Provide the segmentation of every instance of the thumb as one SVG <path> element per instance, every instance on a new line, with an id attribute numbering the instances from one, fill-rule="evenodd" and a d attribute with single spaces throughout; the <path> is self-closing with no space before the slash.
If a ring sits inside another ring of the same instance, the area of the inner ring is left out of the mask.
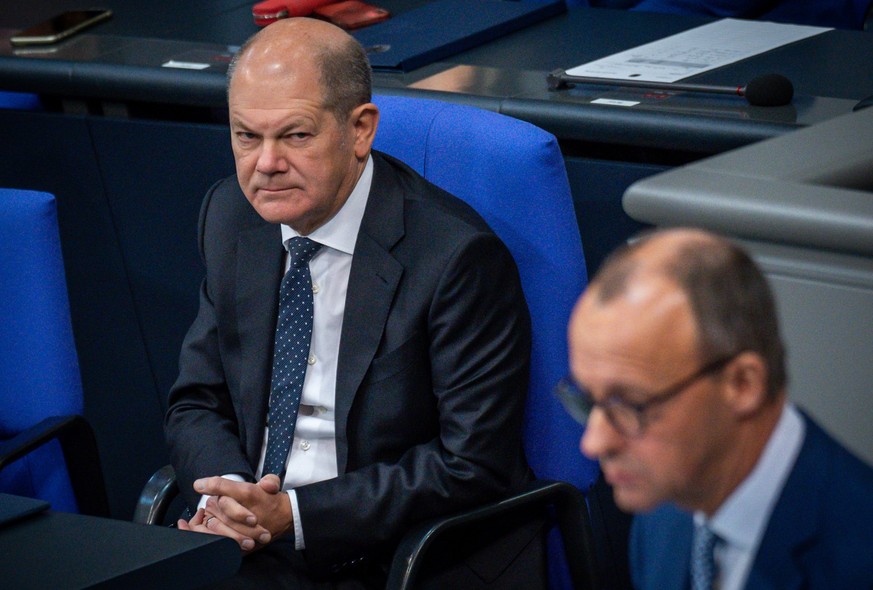
<path id="1" fill-rule="evenodd" d="M 281 490 L 281 483 L 277 475 L 273 474 L 267 474 L 257 484 L 264 491 L 271 494 L 278 494 Z"/>

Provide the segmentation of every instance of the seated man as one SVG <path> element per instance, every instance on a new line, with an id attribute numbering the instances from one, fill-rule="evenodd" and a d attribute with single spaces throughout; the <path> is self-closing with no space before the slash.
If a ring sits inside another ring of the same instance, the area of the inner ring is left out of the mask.
<path id="1" fill-rule="evenodd" d="M 630 562 L 635 586 L 640 589 L 719 588 L 723 590 L 770 588 L 873 588 L 873 470 L 847 451 L 786 398 L 786 370 L 773 298 L 763 275 L 745 252 L 723 239 L 699 230 L 668 230 L 643 238 L 609 258 L 573 311 L 569 331 L 571 378 L 557 390 L 571 414 L 588 425 L 580 443 L 584 454 L 600 460 L 606 479 L 612 484 L 617 505 L 636 514 L 631 535 Z"/>
<path id="2" fill-rule="evenodd" d="M 233 537 L 247 554 L 233 587 L 307 588 L 324 578 L 330 588 L 384 588 L 386 565 L 399 538 L 415 522 L 496 500 L 531 479 L 522 448 L 521 426 L 529 372 L 530 323 L 515 264 L 505 246 L 470 207 L 424 180 L 401 162 L 371 149 L 380 114 L 371 99 L 370 68 L 362 47 L 341 29 L 314 19 L 286 19 L 266 27 L 242 47 L 230 69 L 228 94 L 231 141 L 238 174 L 217 183 L 205 196 L 199 224 L 199 244 L 206 269 L 197 316 L 183 344 L 179 377 L 171 391 L 165 429 L 181 490 L 196 513 L 179 528 Z M 493 556 L 498 572 L 521 551 L 505 548 Z M 523 554 L 540 560 L 534 549 Z"/>

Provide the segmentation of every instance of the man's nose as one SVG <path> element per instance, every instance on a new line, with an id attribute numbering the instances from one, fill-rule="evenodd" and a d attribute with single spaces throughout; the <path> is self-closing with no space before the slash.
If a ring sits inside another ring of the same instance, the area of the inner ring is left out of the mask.
<path id="1" fill-rule="evenodd" d="M 261 146 L 258 156 L 257 167 L 257 171 L 263 174 L 273 174 L 287 171 L 288 167 L 288 162 L 285 151 L 279 142 L 271 140 L 265 140 Z"/>
<path id="2" fill-rule="evenodd" d="M 592 459 L 599 459 L 612 453 L 617 449 L 621 441 L 621 435 L 616 430 L 600 407 L 595 407 L 591 412 L 587 421 L 584 433 L 580 440 L 580 450 L 583 454 Z"/>

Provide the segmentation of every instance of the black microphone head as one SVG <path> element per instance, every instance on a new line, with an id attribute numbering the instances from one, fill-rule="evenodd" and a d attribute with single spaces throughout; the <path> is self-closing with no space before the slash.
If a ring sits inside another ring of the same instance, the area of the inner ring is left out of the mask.
<path id="1" fill-rule="evenodd" d="M 744 89 L 744 95 L 750 104 L 756 106 L 781 106 L 789 104 L 792 100 L 794 91 L 793 86 L 790 80 L 783 76 L 778 74 L 766 74 L 753 79 L 748 83 Z"/>

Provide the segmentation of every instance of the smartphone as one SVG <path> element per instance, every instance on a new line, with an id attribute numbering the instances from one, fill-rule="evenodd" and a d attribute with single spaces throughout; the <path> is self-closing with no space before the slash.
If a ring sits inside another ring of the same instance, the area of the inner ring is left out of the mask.
<path id="1" fill-rule="evenodd" d="M 26 45 L 43 45 L 55 43 L 70 36 L 87 27 L 107 19 L 112 15 L 111 11 L 107 9 L 89 9 L 64 12 L 13 35 L 10 39 L 11 44 L 19 46 Z"/>
<path id="2" fill-rule="evenodd" d="M 355 29 L 383 21 L 390 17 L 390 12 L 383 8 L 369 4 L 360 0 L 345 0 L 317 8 L 313 13 L 317 16 L 347 30 Z"/>

